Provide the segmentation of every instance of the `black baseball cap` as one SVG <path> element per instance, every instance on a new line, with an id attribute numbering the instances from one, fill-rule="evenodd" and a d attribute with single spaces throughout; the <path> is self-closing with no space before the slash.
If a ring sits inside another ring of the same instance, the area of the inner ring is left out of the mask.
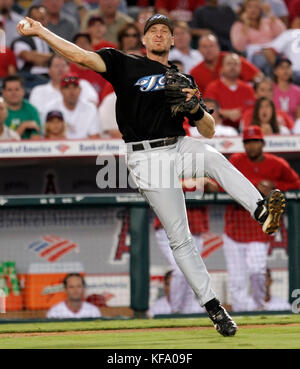
<path id="1" fill-rule="evenodd" d="M 144 36 L 146 33 L 152 25 L 157 24 L 163 24 L 167 26 L 170 30 L 170 31 L 173 36 L 173 24 L 171 20 L 167 17 L 165 15 L 159 14 L 155 14 L 147 20 L 144 29 Z"/>
<path id="2" fill-rule="evenodd" d="M 54 111 L 49 111 L 47 114 L 46 121 L 48 121 L 54 118 L 58 118 L 62 120 L 62 121 L 64 120 L 63 115 L 61 111 L 53 110 Z"/>

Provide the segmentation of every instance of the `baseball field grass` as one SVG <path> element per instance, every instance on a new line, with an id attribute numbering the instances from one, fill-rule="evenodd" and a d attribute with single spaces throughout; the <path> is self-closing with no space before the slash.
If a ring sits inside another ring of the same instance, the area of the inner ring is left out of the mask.
<path id="1" fill-rule="evenodd" d="M 288 315 L 270 315 L 238 316 L 234 317 L 239 327 L 237 334 L 233 337 L 223 337 L 216 332 L 209 319 L 205 317 L 193 318 L 160 319 L 144 320 L 139 319 L 121 320 L 99 320 L 60 322 L 8 323 L 0 322 L 0 349 L 135 349 L 247 349 L 300 349 L 300 314 L 290 314 Z"/>

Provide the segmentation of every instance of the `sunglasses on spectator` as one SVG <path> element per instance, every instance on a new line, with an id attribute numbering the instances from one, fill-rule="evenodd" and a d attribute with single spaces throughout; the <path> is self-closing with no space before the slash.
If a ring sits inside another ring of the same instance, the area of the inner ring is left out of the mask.
<path id="1" fill-rule="evenodd" d="M 127 37 L 137 38 L 140 36 L 136 33 L 132 34 L 134 33 L 129 34 L 131 33 L 124 33 L 124 35 L 122 36 Z"/>

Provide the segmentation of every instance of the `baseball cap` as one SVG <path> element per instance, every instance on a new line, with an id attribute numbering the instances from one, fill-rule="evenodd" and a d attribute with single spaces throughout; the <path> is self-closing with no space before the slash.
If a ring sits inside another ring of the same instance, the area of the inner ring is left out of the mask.
<path id="1" fill-rule="evenodd" d="M 155 24 L 164 24 L 169 28 L 172 35 L 173 35 L 173 26 L 172 22 L 169 18 L 164 15 L 160 14 L 155 14 L 147 20 L 144 29 L 144 36 L 149 29 L 149 28 Z"/>
<path id="2" fill-rule="evenodd" d="M 287 58 L 283 56 L 282 56 L 278 58 L 277 58 L 275 62 L 274 67 L 275 68 L 282 64 L 282 63 L 286 62 L 290 65 L 292 65 L 292 62 Z"/>
<path id="3" fill-rule="evenodd" d="M 65 74 L 61 79 L 61 87 L 65 87 L 70 85 L 71 84 L 78 86 L 79 86 L 79 77 L 75 74 Z"/>
<path id="4" fill-rule="evenodd" d="M 96 21 L 97 23 L 97 21 L 103 23 L 101 24 L 105 24 L 104 19 L 100 16 L 95 16 L 97 15 L 93 16 L 90 19 L 89 17 L 88 23 L 88 27 L 93 25 Z"/>
<path id="5" fill-rule="evenodd" d="M 243 133 L 243 140 L 244 142 L 250 140 L 264 140 L 264 136 L 261 127 L 254 125 L 246 128 L 245 129 Z"/>
<path id="6" fill-rule="evenodd" d="M 62 121 L 64 120 L 62 112 L 57 110 L 52 110 L 54 111 L 49 111 L 47 114 L 46 121 L 48 121 L 54 118 L 58 118 L 62 120 Z"/>

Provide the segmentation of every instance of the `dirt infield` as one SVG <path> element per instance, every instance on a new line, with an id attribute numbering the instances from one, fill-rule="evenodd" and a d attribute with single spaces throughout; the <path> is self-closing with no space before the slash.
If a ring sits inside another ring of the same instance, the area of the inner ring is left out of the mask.
<path id="1" fill-rule="evenodd" d="M 98 334 L 110 334 L 114 333 L 116 334 L 123 333 L 146 332 L 174 331 L 180 331 L 195 330 L 193 331 L 202 330 L 210 330 L 215 328 L 212 326 L 208 327 L 201 326 L 203 327 L 187 327 L 153 328 L 148 328 L 126 329 L 116 329 L 94 330 L 72 330 L 60 332 L 39 332 L 17 333 L 0 333 L 0 338 L 8 338 L 25 337 L 48 336 L 53 336 L 76 335 L 84 335 L 91 334 L 89 335 Z M 300 327 L 300 323 L 289 323 L 285 324 L 247 324 L 239 326 L 239 330 L 249 328 L 261 328 L 272 327 L 289 326 Z"/>

